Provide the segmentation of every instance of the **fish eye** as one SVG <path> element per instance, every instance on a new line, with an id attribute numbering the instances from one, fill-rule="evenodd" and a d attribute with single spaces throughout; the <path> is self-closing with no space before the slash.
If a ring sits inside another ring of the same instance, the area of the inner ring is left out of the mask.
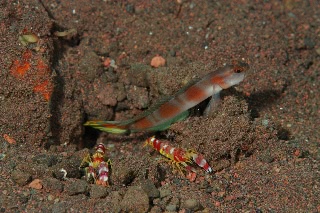
<path id="1" fill-rule="evenodd" d="M 243 68 L 239 67 L 235 67 L 234 70 L 235 73 L 239 73 L 243 72 Z"/>

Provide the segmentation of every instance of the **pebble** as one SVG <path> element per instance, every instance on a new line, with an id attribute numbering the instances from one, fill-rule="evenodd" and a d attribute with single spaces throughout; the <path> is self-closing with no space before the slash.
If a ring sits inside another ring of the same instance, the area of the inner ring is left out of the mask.
<path id="1" fill-rule="evenodd" d="M 92 185 L 90 192 L 90 197 L 93 198 L 103 198 L 107 196 L 108 194 L 106 187 L 99 185 Z"/>
<path id="2" fill-rule="evenodd" d="M 264 163 L 270 163 L 274 161 L 274 157 L 271 155 L 271 151 L 270 150 L 266 150 L 262 152 L 258 157 L 259 160 Z"/>
<path id="3" fill-rule="evenodd" d="M 147 194 L 140 186 L 130 186 L 124 196 L 120 204 L 121 208 L 124 212 L 147 212 L 149 208 L 149 198 Z"/>
<path id="4" fill-rule="evenodd" d="M 54 196 L 50 194 L 49 194 L 47 198 L 49 200 L 47 201 L 52 201 L 54 198 Z"/>
<path id="5" fill-rule="evenodd" d="M 307 37 L 305 38 L 304 39 L 304 46 L 308 49 L 313 49 L 315 47 L 316 43 L 312 38 Z"/>
<path id="6" fill-rule="evenodd" d="M 150 211 L 150 213 L 161 213 L 164 211 L 158 206 L 153 206 Z"/>
<path id="7" fill-rule="evenodd" d="M 166 206 L 166 210 L 168 211 L 175 212 L 177 209 L 178 208 L 176 204 L 170 204 Z"/>
<path id="8" fill-rule="evenodd" d="M 11 177 L 15 183 L 16 183 L 20 186 L 23 186 L 27 184 L 32 178 L 32 177 L 29 173 L 20 171 L 21 170 L 14 170 L 11 175 Z"/>
<path id="9" fill-rule="evenodd" d="M 43 187 L 47 190 L 56 192 L 60 192 L 59 193 L 63 191 L 63 186 L 62 182 L 54 178 L 47 178 L 42 181 Z"/>
<path id="10" fill-rule="evenodd" d="M 93 82 L 96 77 L 97 75 L 98 77 L 100 70 L 96 68 L 99 67 L 101 63 L 100 58 L 94 51 L 86 51 L 84 55 L 82 56 L 78 62 L 79 69 L 78 69 L 80 73 L 83 77 L 84 78 L 90 82 Z"/>
<path id="11" fill-rule="evenodd" d="M 213 170 L 220 171 L 226 168 L 230 167 L 231 163 L 230 162 L 228 159 L 222 159 L 220 160 L 212 163 L 212 167 L 215 169 Z"/>
<path id="12" fill-rule="evenodd" d="M 42 181 L 39 179 L 34 179 L 29 185 L 29 187 L 35 189 L 39 190 L 43 188 Z"/>
<path id="13" fill-rule="evenodd" d="M 24 191 L 22 194 L 26 197 L 30 196 L 28 195 L 33 195 L 35 193 L 31 193 L 32 191 L 31 192 L 27 191 Z"/>
<path id="14" fill-rule="evenodd" d="M 161 189 L 160 192 L 160 198 L 163 198 L 168 196 L 171 195 L 171 190 L 167 189 Z"/>
<path id="15" fill-rule="evenodd" d="M 32 158 L 33 162 L 37 163 L 38 164 L 42 164 L 48 166 L 46 167 L 50 167 L 56 164 L 57 164 L 58 160 L 56 156 L 52 155 L 43 154 L 39 154 Z"/>
<path id="16" fill-rule="evenodd" d="M 144 64 L 140 64 L 136 63 L 138 64 L 133 64 L 127 74 L 127 78 L 129 79 L 131 85 L 133 85 L 141 87 L 148 87 L 147 73 L 148 73 L 153 69 L 149 66 Z"/>
<path id="17" fill-rule="evenodd" d="M 151 180 L 147 179 L 141 186 L 144 191 L 148 194 L 148 197 L 152 199 L 160 197 L 160 193 L 158 189 L 156 188 L 154 184 Z"/>
<path id="18" fill-rule="evenodd" d="M 54 177 L 59 180 L 65 180 L 65 172 L 61 172 L 63 168 L 67 173 L 66 177 L 69 178 L 80 178 L 81 176 L 79 168 L 80 162 L 81 164 L 81 159 L 78 158 L 80 157 L 73 155 L 75 156 L 71 156 L 67 158 L 69 159 L 64 159 L 60 162 L 53 166 L 53 169 Z"/>
<path id="19" fill-rule="evenodd" d="M 6 155 L 7 154 L 0 153 L 0 161 L 4 159 Z"/>
<path id="20" fill-rule="evenodd" d="M 268 119 L 263 119 L 262 121 L 262 125 L 266 127 L 268 127 L 269 121 Z"/>
<path id="21" fill-rule="evenodd" d="M 199 210 L 201 207 L 200 202 L 198 200 L 194 199 L 190 199 L 186 200 L 186 201 L 182 203 L 182 207 L 186 209 L 189 209 L 195 211 Z"/>
<path id="22" fill-rule="evenodd" d="M 123 86 L 118 88 L 115 85 L 117 84 L 106 84 L 105 86 L 101 88 L 97 95 L 98 100 L 104 105 L 109 106 L 116 106 L 117 102 L 117 99 L 118 93 L 121 90 L 125 91 Z"/>
<path id="23" fill-rule="evenodd" d="M 57 202 L 59 203 L 55 203 L 52 208 L 52 213 L 60 213 L 67 212 L 67 206 L 65 202 Z"/>
<path id="24" fill-rule="evenodd" d="M 88 183 L 84 180 L 75 180 L 77 181 L 73 182 L 66 186 L 65 192 L 66 191 L 68 195 L 73 196 L 71 195 L 85 194 L 87 191 L 88 187 Z"/>
<path id="25" fill-rule="evenodd" d="M 156 57 L 152 58 L 151 62 L 151 66 L 156 68 L 164 66 L 166 63 L 166 61 L 163 57 L 159 56 L 154 56 Z"/>
<path id="26" fill-rule="evenodd" d="M 125 7 L 126 11 L 131 14 L 133 14 L 135 11 L 135 6 L 132 4 L 127 4 Z"/>
<path id="27" fill-rule="evenodd" d="M 208 181 L 204 180 L 205 181 L 201 182 L 200 187 L 200 189 L 204 189 L 208 188 L 209 184 Z"/>
<path id="28" fill-rule="evenodd" d="M 127 99 L 132 102 L 133 106 L 140 109 L 146 108 L 148 107 L 150 102 L 149 97 L 149 93 L 147 89 L 143 87 L 131 86 L 129 86 L 129 88 L 127 91 Z"/>
<path id="29" fill-rule="evenodd" d="M 113 208 L 111 212 L 121 212 L 121 208 L 120 203 L 122 199 L 122 195 L 118 192 L 120 191 L 111 191 L 108 197 L 109 197 L 111 201 L 110 204 L 110 205 L 114 207 Z"/>

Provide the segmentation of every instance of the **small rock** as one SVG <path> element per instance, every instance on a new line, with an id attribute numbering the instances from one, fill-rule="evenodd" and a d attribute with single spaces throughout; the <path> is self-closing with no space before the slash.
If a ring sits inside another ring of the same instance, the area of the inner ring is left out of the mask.
<path id="1" fill-rule="evenodd" d="M 198 200 L 194 199 L 190 199 L 186 200 L 186 201 L 182 203 L 182 208 L 189 209 L 195 211 L 199 210 L 201 207 L 200 202 Z"/>
<path id="2" fill-rule="evenodd" d="M 200 189 L 205 189 L 209 187 L 209 185 L 208 181 L 204 180 L 205 181 L 202 181 L 200 185 Z"/>
<path id="3" fill-rule="evenodd" d="M 168 211 L 175 212 L 177 209 L 178 208 L 176 204 L 170 204 L 166 206 L 166 210 Z"/>
<path id="4" fill-rule="evenodd" d="M 159 56 L 154 56 L 156 57 L 152 58 L 151 62 L 151 66 L 156 68 L 161 67 L 165 65 L 166 61 L 163 57 Z"/>
<path id="5" fill-rule="evenodd" d="M 135 11 L 135 6 L 132 4 L 127 4 L 125 7 L 126 11 L 131 14 L 133 14 Z"/>
<path id="6" fill-rule="evenodd" d="M 147 179 L 141 186 L 144 191 L 148 194 L 148 197 L 153 199 L 154 198 L 158 198 L 160 196 L 160 192 L 159 191 L 155 186 L 151 180 Z"/>
<path id="7" fill-rule="evenodd" d="M 205 189 L 205 192 L 211 194 L 214 190 L 211 186 L 207 186 L 209 187 Z"/>
<path id="8" fill-rule="evenodd" d="M 107 188 L 103 186 L 99 185 L 92 185 L 90 192 L 90 197 L 93 198 L 103 198 L 107 196 L 108 195 Z"/>
<path id="9" fill-rule="evenodd" d="M 219 160 L 217 162 L 213 162 L 212 165 L 212 166 L 215 171 L 220 171 L 226 168 L 230 167 L 231 163 L 228 159 L 223 159 Z"/>
<path id="10" fill-rule="evenodd" d="M 14 170 L 11 175 L 11 177 L 15 183 L 16 183 L 21 186 L 23 186 L 27 184 L 32 178 L 32 177 L 29 173 L 20 171 L 21 170 Z"/>
<path id="11" fill-rule="evenodd" d="M 150 211 L 150 213 L 162 213 L 163 212 L 162 209 L 158 206 L 153 206 Z"/>
<path id="12" fill-rule="evenodd" d="M 181 186 L 181 179 L 179 178 L 174 178 L 173 181 L 174 184 L 178 186 Z M 188 177 L 187 176 L 187 178 L 188 178 Z"/>
<path id="13" fill-rule="evenodd" d="M 66 191 L 68 195 L 73 196 L 71 195 L 85 194 L 87 191 L 88 187 L 88 183 L 84 180 L 75 180 L 77 181 L 70 183 L 72 184 L 66 185 L 66 187 L 65 191 Z"/>
<path id="14" fill-rule="evenodd" d="M 52 213 L 62 213 L 67 212 L 67 206 L 65 202 L 58 202 L 54 204 L 52 208 Z"/>
<path id="15" fill-rule="evenodd" d="M 104 105 L 109 106 L 115 106 L 117 103 L 117 98 L 116 94 L 115 89 L 112 84 L 106 84 L 106 86 L 102 88 L 101 89 L 97 95 L 98 100 Z"/>
<path id="16" fill-rule="evenodd" d="M 19 205 L 18 203 L 26 204 L 29 200 L 31 198 L 31 194 L 28 192 L 24 193 L 23 193 L 19 195 L 18 194 L 18 198 L 17 202 L 16 202 L 13 204 Z"/>
<path id="17" fill-rule="evenodd" d="M 149 199 L 147 194 L 141 187 L 137 186 L 130 186 L 127 191 L 122 200 L 120 204 L 122 210 L 126 212 L 147 212 L 147 211 L 149 208 Z"/>
<path id="18" fill-rule="evenodd" d="M 23 194 L 23 196 L 28 197 L 30 195 L 30 191 L 25 191 L 21 194 Z"/>
<path id="19" fill-rule="evenodd" d="M 43 186 L 45 189 L 50 191 L 59 192 L 59 193 L 63 191 L 63 184 L 58 180 L 54 178 L 47 178 L 42 181 Z"/>
<path id="20" fill-rule="evenodd" d="M 155 198 L 153 201 L 153 205 L 155 206 L 159 206 L 161 201 L 160 198 Z"/>
<path id="21" fill-rule="evenodd" d="M 43 185 L 42 186 L 42 181 L 39 179 L 34 179 L 29 185 L 30 188 L 33 188 L 38 190 L 42 189 Z"/>
<path id="22" fill-rule="evenodd" d="M 146 87 L 148 86 L 147 77 L 147 73 L 150 73 L 151 69 L 150 66 L 142 64 L 133 64 L 127 74 L 127 76 L 129 80 L 131 85 L 133 85 L 141 87 Z"/>
<path id="23" fill-rule="evenodd" d="M 172 48 L 169 52 L 170 56 L 175 57 L 176 55 L 176 51 L 173 49 Z"/>
<path id="24" fill-rule="evenodd" d="M 38 164 L 43 164 L 47 166 L 48 167 L 50 167 L 56 164 L 58 161 L 57 157 L 53 155 L 41 154 L 38 155 L 32 158 L 33 162 L 34 162 Z"/>
<path id="25" fill-rule="evenodd" d="M 194 182 L 196 178 L 197 174 L 194 172 L 189 172 L 186 178 L 191 182 Z"/>
<path id="26" fill-rule="evenodd" d="M 4 159 L 6 156 L 6 154 L 0 153 L 0 161 Z"/>
<path id="27" fill-rule="evenodd" d="M 4 134 L 3 137 L 9 144 L 16 144 L 16 140 L 8 135 L 9 134 Z"/>
<path id="28" fill-rule="evenodd" d="M 111 191 L 109 195 L 110 199 L 111 200 L 110 205 L 114 207 L 113 208 L 111 212 L 121 212 L 121 208 L 120 204 L 122 199 L 122 197 L 119 192 L 120 191 Z"/>
<path id="29" fill-rule="evenodd" d="M 81 176 L 79 168 L 80 162 L 81 164 L 81 159 L 77 156 L 71 156 L 70 158 L 64 159 L 60 162 L 53 166 L 52 167 L 54 177 L 60 180 L 64 180 L 65 179 L 64 174 L 65 176 L 65 173 L 60 171 L 63 169 L 67 172 L 67 178 L 80 178 Z"/>
<path id="30" fill-rule="evenodd" d="M 316 43 L 312 38 L 307 37 L 305 38 L 304 39 L 304 44 L 307 49 L 313 49 L 315 47 Z"/>
<path id="31" fill-rule="evenodd" d="M 271 154 L 270 150 L 265 150 L 265 151 L 261 153 L 258 157 L 259 160 L 264 163 L 270 163 L 274 161 L 274 158 Z"/>
<path id="32" fill-rule="evenodd" d="M 49 194 L 47 198 L 49 200 L 47 201 L 52 201 L 54 198 L 54 196 L 50 194 Z"/>
<path id="33" fill-rule="evenodd" d="M 268 127 L 269 121 L 268 119 L 263 119 L 262 121 L 262 125 L 266 127 Z"/>
<path id="34" fill-rule="evenodd" d="M 147 89 L 143 87 L 131 86 L 130 86 L 128 91 L 127 92 L 127 96 L 128 100 L 132 102 L 134 106 L 135 107 L 141 109 L 146 108 L 149 106 L 149 102 L 150 102 Z"/>
<path id="35" fill-rule="evenodd" d="M 81 58 L 80 56 L 80 61 L 78 62 L 79 70 L 84 79 L 89 80 L 87 81 L 91 82 L 98 76 L 100 71 L 100 70 L 96 68 L 99 67 L 101 63 L 100 58 L 96 53 L 92 51 L 87 51 L 89 52 L 85 52 L 85 53 Z"/>
<path id="36" fill-rule="evenodd" d="M 168 196 L 171 195 L 171 190 L 167 189 L 161 189 L 160 192 L 160 198 L 163 198 Z"/>

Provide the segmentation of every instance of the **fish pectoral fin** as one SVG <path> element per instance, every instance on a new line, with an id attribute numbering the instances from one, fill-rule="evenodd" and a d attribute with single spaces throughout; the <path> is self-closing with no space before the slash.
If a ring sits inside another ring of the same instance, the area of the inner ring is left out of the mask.
<path id="1" fill-rule="evenodd" d="M 207 106 L 204 112 L 204 116 L 208 117 L 212 115 L 214 113 L 221 101 L 220 96 L 220 92 L 213 94 L 210 101 Z"/>

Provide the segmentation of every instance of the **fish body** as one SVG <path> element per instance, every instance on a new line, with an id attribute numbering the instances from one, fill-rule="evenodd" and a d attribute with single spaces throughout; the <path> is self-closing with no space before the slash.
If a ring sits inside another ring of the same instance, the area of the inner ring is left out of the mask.
<path id="1" fill-rule="evenodd" d="M 208 113 L 212 107 L 218 103 L 220 99 L 219 95 L 221 91 L 239 83 L 244 79 L 246 71 L 249 70 L 249 65 L 243 62 L 235 62 L 231 65 L 227 65 L 206 75 L 201 79 L 186 87 L 179 91 L 177 94 L 153 107 L 135 118 L 125 121 L 88 121 L 83 125 L 88 126 L 107 132 L 117 134 L 146 131 L 161 131 L 169 128 L 171 124 L 187 117 L 189 113 L 187 111 L 209 97 L 212 96 L 209 106 L 207 108 L 205 113 Z"/>

